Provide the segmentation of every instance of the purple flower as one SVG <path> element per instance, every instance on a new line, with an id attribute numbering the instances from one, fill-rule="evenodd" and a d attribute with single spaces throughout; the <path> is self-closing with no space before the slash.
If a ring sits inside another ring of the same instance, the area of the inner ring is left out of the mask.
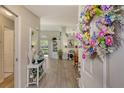
<path id="1" fill-rule="evenodd" d="M 105 11 L 109 10 L 110 6 L 111 5 L 101 5 L 101 9 L 104 11 Z"/>
<path id="2" fill-rule="evenodd" d="M 75 37 L 79 40 L 82 41 L 82 35 L 79 33 L 77 33 Z"/>
<path id="3" fill-rule="evenodd" d="M 105 15 L 105 20 L 110 27 L 112 24 L 112 22 L 109 15 Z"/>

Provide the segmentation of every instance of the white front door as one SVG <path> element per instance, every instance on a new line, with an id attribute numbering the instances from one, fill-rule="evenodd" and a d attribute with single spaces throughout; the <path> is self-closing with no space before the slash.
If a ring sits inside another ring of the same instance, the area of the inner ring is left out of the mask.
<path id="1" fill-rule="evenodd" d="M 105 87 L 104 84 L 105 83 L 104 80 L 105 80 L 103 72 L 104 72 L 104 65 L 102 64 L 104 64 L 101 60 L 97 58 L 93 60 L 91 60 L 91 59 L 87 57 L 87 59 L 86 60 L 82 59 L 82 49 L 79 49 L 79 59 L 81 67 L 80 72 L 81 76 L 79 80 L 79 86 L 81 87 L 92 88 L 96 87 L 95 88 L 101 87 L 99 88 Z"/>

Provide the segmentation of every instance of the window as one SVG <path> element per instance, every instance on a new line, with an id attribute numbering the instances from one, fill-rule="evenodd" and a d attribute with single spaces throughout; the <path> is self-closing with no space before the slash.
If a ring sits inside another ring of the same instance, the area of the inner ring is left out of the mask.
<path id="1" fill-rule="evenodd" d="M 40 47 L 42 50 L 44 54 L 44 55 L 48 55 L 48 40 L 41 40 L 40 43 Z"/>

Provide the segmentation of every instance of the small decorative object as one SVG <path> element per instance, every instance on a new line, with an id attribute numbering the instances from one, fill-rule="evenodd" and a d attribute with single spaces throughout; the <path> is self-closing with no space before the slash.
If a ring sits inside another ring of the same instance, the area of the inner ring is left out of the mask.
<path id="1" fill-rule="evenodd" d="M 98 56 L 97 55 L 100 57 L 105 55 L 106 54 L 110 54 L 120 47 L 121 43 L 121 38 L 119 34 L 122 30 L 123 29 L 121 29 L 123 25 L 121 20 L 123 19 L 122 9 L 121 6 L 107 5 L 87 5 L 89 6 L 85 6 L 81 12 L 80 19 L 81 17 L 80 26 L 80 35 L 78 32 L 76 38 L 81 42 L 83 43 L 82 47 L 84 51 L 82 57 L 84 59 L 85 59 L 87 54 L 88 56 L 89 54 L 90 58 L 94 58 Z M 97 29 L 91 30 L 91 25 L 95 25 L 93 24 L 91 24 L 94 17 L 95 19 L 95 24 Z"/>
<path id="2" fill-rule="evenodd" d="M 105 39 L 106 45 L 111 46 L 113 42 L 112 36 L 108 35 L 110 36 L 106 36 Z"/>

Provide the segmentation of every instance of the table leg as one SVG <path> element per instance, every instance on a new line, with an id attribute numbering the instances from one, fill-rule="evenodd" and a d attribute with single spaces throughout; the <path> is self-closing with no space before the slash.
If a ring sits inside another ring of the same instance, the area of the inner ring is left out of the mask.
<path id="1" fill-rule="evenodd" d="M 37 69 L 37 87 L 39 87 L 39 66 Z"/>

